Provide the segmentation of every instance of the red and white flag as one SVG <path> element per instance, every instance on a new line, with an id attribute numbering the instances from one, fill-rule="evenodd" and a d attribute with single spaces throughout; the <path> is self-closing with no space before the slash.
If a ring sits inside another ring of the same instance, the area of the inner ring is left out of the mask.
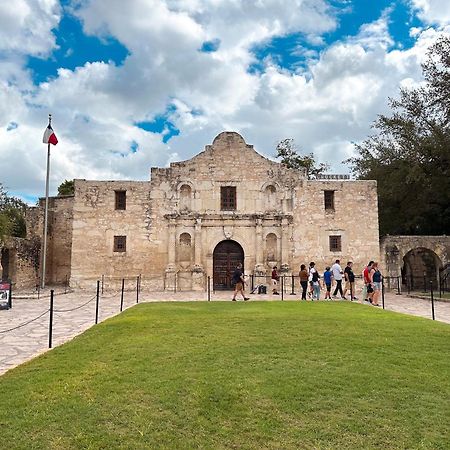
<path id="1" fill-rule="evenodd" d="M 52 143 L 50 144 L 56 145 L 58 142 L 58 140 L 50 124 L 49 124 L 44 133 L 43 138 L 43 143 L 47 144 Z"/>

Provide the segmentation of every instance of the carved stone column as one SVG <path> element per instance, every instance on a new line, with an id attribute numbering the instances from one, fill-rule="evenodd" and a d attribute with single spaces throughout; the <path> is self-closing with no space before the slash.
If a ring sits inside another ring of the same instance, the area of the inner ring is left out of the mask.
<path id="1" fill-rule="evenodd" d="M 288 272 L 290 269 L 289 263 L 290 243 L 290 239 L 289 233 L 290 231 L 288 218 L 282 216 L 281 221 L 281 263 L 280 272 Z"/>
<path id="2" fill-rule="evenodd" d="M 197 266 L 201 266 L 202 245 L 201 240 L 202 229 L 201 220 L 200 218 L 197 218 L 195 222 L 195 226 L 194 247 L 194 265 Z"/>
<path id="3" fill-rule="evenodd" d="M 255 237 L 255 265 L 254 274 L 260 276 L 265 274 L 265 270 L 263 262 L 263 233 L 262 218 L 258 216 L 255 221 L 256 228 Z"/>
<path id="4" fill-rule="evenodd" d="M 176 286 L 176 229 L 176 223 L 175 219 L 169 219 L 168 230 L 168 263 L 165 272 L 165 290 L 175 290 Z"/>
<path id="5" fill-rule="evenodd" d="M 194 265 L 192 271 L 192 289 L 195 291 L 200 291 L 204 290 L 205 284 L 205 276 L 202 264 L 202 229 L 201 218 L 196 218 L 195 222 L 194 245 Z"/>

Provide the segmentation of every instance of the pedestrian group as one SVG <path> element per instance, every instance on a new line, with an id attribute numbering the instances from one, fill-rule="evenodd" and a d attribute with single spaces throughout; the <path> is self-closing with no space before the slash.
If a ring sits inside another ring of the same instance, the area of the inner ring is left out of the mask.
<path id="1" fill-rule="evenodd" d="M 353 261 L 348 261 L 346 266 L 343 270 L 338 258 L 331 267 L 327 266 L 321 276 L 314 262 L 310 262 L 308 269 L 305 264 L 301 264 L 299 273 L 300 285 L 302 291 L 301 295 L 301 299 L 306 301 L 307 297 L 312 301 L 320 299 L 320 295 L 321 289 L 325 289 L 325 300 L 336 299 L 338 294 L 343 299 L 352 301 L 357 300 L 355 289 L 355 275 L 353 271 Z M 362 276 L 364 283 L 362 293 L 362 297 L 365 302 L 377 307 L 380 306 L 379 302 L 382 286 L 382 275 L 380 271 L 378 262 L 370 261 L 363 271 Z M 232 278 L 232 283 L 235 287 L 234 294 L 232 300 L 236 302 L 236 297 L 239 293 L 245 301 L 250 300 L 245 295 L 245 285 L 247 284 L 242 269 L 242 264 L 238 264 Z M 272 295 L 279 295 L 278 286 L 280 278 L 276 264 L 272 270 L 271 276 L 272 290 Z M 332 295 L 331 292 L 334 284 L 334 290 Z M 346 281 L 343 288 L 342 281 Z"/>

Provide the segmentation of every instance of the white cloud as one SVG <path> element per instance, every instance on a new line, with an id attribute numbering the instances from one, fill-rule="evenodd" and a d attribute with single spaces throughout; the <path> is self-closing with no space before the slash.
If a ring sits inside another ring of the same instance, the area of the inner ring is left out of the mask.
<path id="1" fill-rule="evenodd" d="M 0 51 L 5 52 L 12 52 L 37 56 L 46 56 L 56 46 L 55 37 L 51 30 L 58 25 L 60 18 L 60 8 L 58 0 L 15 0 L 14 2 L 4 1 L 0 2 Z"/>
<path id="2" fill-rule="evenodd" d="M 445 0 L 411 0 L 411 4 L 418 10 L 418 14 L 421 19 L 426 22 L 432 24 L 436 24 L 445 25 L 449 23 L 450 19 L 450 3 Z"/>

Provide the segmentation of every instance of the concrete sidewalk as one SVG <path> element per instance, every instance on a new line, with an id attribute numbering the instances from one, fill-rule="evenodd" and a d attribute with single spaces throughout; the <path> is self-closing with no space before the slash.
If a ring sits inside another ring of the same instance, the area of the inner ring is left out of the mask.
<path id="1" fill-rule="evenodd" d="M 42 292 L 39 300 L 33 297 L 13 299 L 13 309 L 0 311 L 0 374 L 48 350 L 49 332 L 49 289 Z M 60 290 L 54 299 L 53 348 L 71 339 L 95 324 L 95 291 L 80 291 L 65 294 Z M 392 294 L 386 294 L 385 299 L 386 310 L 419 316 L 431 319 L 431 303 L 427 300 Z M 181 292 L 177 293 L 167 292 L 141 292 L 139 302 L 195 301 L 207 301 L 207 292 Z M 120 291 L 110 291 L 101 296 L 99 303 L 99 322 L 120 313 Z M 443 322 L 450 323 L 450 302 L 443 302 L 435 301 L 435 319 Z M 228 291 L 211 292 L 211 301 L 231 301 L 232 293 Z M 124 310 L 136 304 L 136 292 L 126 291 L 124 295 Z M 280 301 L 282 296 L 264 295 L 250 295 L 251 300 L 266 301 Z M 284 301 L 300 301 L 300 294 L 294 295 L 285 294 Z M 29 321 L 31 322 L 18 328 L 12 329 Z M 366 305 L 369 309 L 374 307 Z"/>

